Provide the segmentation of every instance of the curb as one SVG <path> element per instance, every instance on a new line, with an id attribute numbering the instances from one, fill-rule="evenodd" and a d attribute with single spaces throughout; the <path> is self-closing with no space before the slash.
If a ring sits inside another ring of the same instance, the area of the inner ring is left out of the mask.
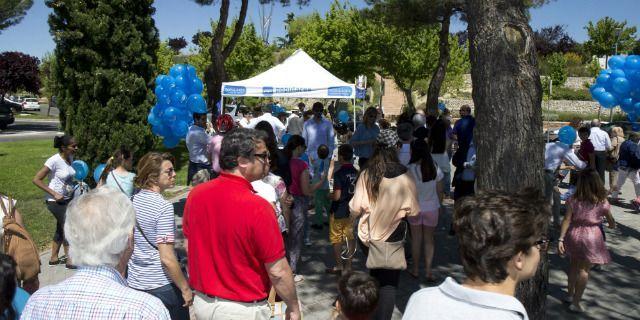
<path id="1" fill-rule="evenodd" d="M 40 119 L 36 119 L 20 118 L 16 117 L 15 119 L 15 123 L 24 122 L 33 122 L 52 123 L 58 123 L 59 125 L 59 120 L 52 120 Z"/>

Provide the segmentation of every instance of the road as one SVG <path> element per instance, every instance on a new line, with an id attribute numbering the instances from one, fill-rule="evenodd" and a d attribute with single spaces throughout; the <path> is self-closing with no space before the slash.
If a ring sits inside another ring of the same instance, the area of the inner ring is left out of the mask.
<path id="1" fill-rule="evenodd" d="M 44 120 L 30 120 L 16 119 L 14 123 L 5 130 L 0 131 L 0 142 L 22 141 L 29 140 L 34 140 L 54 137 L 56 135 L 63 133 L 58 129 L 59 123 L 58 121 Z"/>

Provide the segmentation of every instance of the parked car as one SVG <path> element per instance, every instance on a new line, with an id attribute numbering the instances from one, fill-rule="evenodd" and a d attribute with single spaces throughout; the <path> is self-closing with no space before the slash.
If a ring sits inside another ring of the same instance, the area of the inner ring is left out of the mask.
<path id="1" fill-rule="evenodd" d="M 8 125 L 13 124 L 15 120 L 15 118 L 11 105 L 7 103 L 0 103 L 0 130 L 4 130 L 6 129 Z"/>
<path id="2" fill-rule="evenodd" d="M 40 111 L 40 106 L 37 98 L 25 98 L 22 103 L 22 111 Z"/>

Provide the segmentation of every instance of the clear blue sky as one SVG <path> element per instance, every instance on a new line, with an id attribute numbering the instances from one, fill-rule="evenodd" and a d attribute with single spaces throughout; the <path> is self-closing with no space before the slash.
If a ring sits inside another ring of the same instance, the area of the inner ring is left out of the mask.
<path id="1" fill-rule="evenodd" d="M 583 28 L 590 20 L 594 22 L 603 17 L 609 16 L 619 21 L 626 20 L 629 26 L 635 26 L 640 30 L 640 0 L 617 0 L 613 1 L 589 0 L 556 0 L 538 9 L 531 10 L 532 16 L 531 25 L 534 30 L 547 26 L 559 24 L 565 25 L 571 37 L 580 42 L 587 40 L 587 34 Z M 200 7 L 191 0 L 158 0 L 155 2 L 156 12 L 154 17 L 162 40 L 172 37 L 184 36 L 190 43 L 192 35 L 199 30 L 210 30 L 209 21 L 218 17 L 219 7 L 208 6 Z M 53 51 L 54 44 L 50 35 L 47 20 L 50 9 L 45 6 L 43 0 L 35 0 L 34 4 L 20 24 L 11 27 L 0 34 L 0 51 L 21 51 L 41 58 L 45 53 Z M 285 35 L 284 22 L 287 12 L 294 12 L 297 16 L 306 14 L 316 11 L 323 13 L 327 11 L 332 1 L 328 0 L 311 0 L 311 4 L 301 9 L 294 5 L 284 8 L 279 5 L 274 5 L 270 38 L 272 42 L 276 37 Z M 248 21 L 254 22 L 256 26 L 260 24 L 259 12 L 261 7 L 256 0 L 250 0 L 250 7 L 248 13 Z M 239 1 L 235 0 L 232 3 L 232 15 L 236 15 L 239 10 Z M 452 31 L 464 29 L 465 25 L 459 22 L 453 22 Z M 365 6 L 364 0 L 351 0 L 350 3 L 359 8 Z"/>

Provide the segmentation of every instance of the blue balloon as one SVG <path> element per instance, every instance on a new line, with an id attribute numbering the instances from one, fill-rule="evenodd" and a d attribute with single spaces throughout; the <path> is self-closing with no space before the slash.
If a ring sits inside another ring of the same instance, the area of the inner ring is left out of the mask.
<path id="1" fill-rule="evenodd" d="M 164 87 L 161 85 L 156 85 L 154 92 L 155 92 L 156 96 L 158 96 L 162 95 L 165 91 Z"/>
<path id="2" fill-rule="evenodd" d="M 187 102 L 187 106 L 188 110 L 194 113 L 206 113 L 207 111 L 206 103 L 202 96 L 198 94 L 193 94 L 188 97 Z"/>
<path id="3" fill-rule="evenodd" d="M 614 107 L 617 103 L 617 101 L 614 95 L 608 92 L 605 92 L 600 95 L 600 99 L 598 100 L 601 105 L 606 108 L 610 108 Z"/>
<path id="4" fill-rule="evenodd" d="M 625 73 L 628 80 L 636 82 L 640 82 L 640 69 L 626 69 L 626 71 Z M 640 84 L 636 84 L 636 87 L 640 87 Z"/>
<path id="5" fill-rule="evenodd" d="M 309 165 L 310 163 L 307 153 L 303 153 L 300 157 L 300 159 L 308 163 Z"/>
<path id="6" fill-rule="evenodd" d="M 178 109 L 172 106 L 171 106 L 167 108 L 166 109 L 163 114 L 162 119 L 164 122 L 169 124 L 175 121 L 176 121 L 177 118 L 179 113 Z"/>
<path id="7" fill-rule="evenodd" d="M 347 111 L 343 110 L 338 113 L 338 120 L 343 123 L 347 123 L 349 120 L 349 115 Z"/>
<path id="8" fill-rule="evenodd" d="M 171 98 L 169 94 L 165 92 L 164 91 L 161 95 L 157 96 L 157 102 L 158 104 L 163 106 L 167 106 L 171 104 Z"/>
<path id="9" fill-rule="evenodd" d="M 637 114 L 635 113 L 631 113 L 627 114 L 627 117 L 630 122 L 635 122 L 637 119 Z"/>
<path id="10" fill-rule="evenodd" d="M 626 78 L 620 77 L 621 78 L 616 78 L 613 80 L 612 87 L 614 91 L 622 95 L 626 95 L 630 91 L 631 87 L 629 82 Z"/>
<path id="11" fill-rule="evenodd" d="M 180 138 L 178 137 L 170 136 L 163 138 L 163 144 L 165 147 L 170 149 L 176 147 L 178 144 L 180 140 Z"/>
<path id="12" fill-rule="evenodd" d="M 187 133 L 188 129 L 188 125 L 186 121 L 182 120 L 177 120 L 177 121 L 171 124 L 171 126 L 170 126 L 174 136 L 179 137 L 185 137 Z"/>
<path id="13" fill-rule="evenodd" d="M 165 76 L 162 80 L 162 81 L 161 85 L 164 87 L 165 91 L 170 90 L 176 86 L 174 78 L 170 76 Z"/>
<path id="14" fill-rule="evenodd" d="M 76 161 L 73 161 L 71 167 L 75 170 L 75 174 L 74 178 L 79 181 L 83 181 L 87 176 L 89 172 L 89 166 L 84 161 L 80 160 L 75 160 Z"/>
<path id="15" fill-rule="evenodd" d="M 599 74 L 611 74 L 611 69 L 603 69 L 601 70 L 600 70 Z"/>
<path id="16" fill-rule="evenodd" d="M 171 133 L 169 128 L 167 128 L 164 124 L 161 124 L 157 125 L 153 125 L 151 129 L 152 133 L 157 136 L 162 136 L 162 137 L 166 136 Z"/>
<path id="17" fill-rule="evenodd" d="M 179 89 L 172 95 L 172 99 L 171 101 L 174 106 L 181 107 L 186 107 L 187 98 L 188 98 L 184 91 L 183 91 Z"/>
<path id="18" fill-rule="evenodd" d="M 640 69 L 640 56 L 636 55 L 629 55 L 631 56 L 627 56 L 624 68 L 628 70 L 636 70 Z"/>
<path id="19" fill-rule="evenodd" d="M 203 90 L 203 84 L 202 82 L 199 78 L 195 77 L 191 80 L 190 92 L 193 94 L 201 94 Z"/>
<path id="20" fill-rule="evenodd" d="M 577 137 L 577 134 L 574 128 L 570 126 L 564 126 L 559 130 L 558 135 L 558 140 L 563 143 L 569 146 L 573 145 Z"/>
<path id="21" fill-rule="evenodd" d="M 197 71 L 195 67 L 193 65 L 187 64 L 186 67 L 186 73 L 190 79 L 191 77 L 192 79 L 197 77 Z"/>
<path id="22" fill-rule="evenodd" d="M 625 72 L 621 69 L 613 69 L 611 73 L 611 77 L 614 78 L 622 78 L 626 77 L 626 76 Z"/>
<path id="23" fill-rule="evenodd" d="M 623 111 L 627 113 L 635 112 L 634 104 L 632 98 L 628 97 L 630 98 L 625 98 L 620 100 L 620 106 Z"/>
<path id="24" fill-rule="evenodd" d="M 596 79 L 596 84 L 602 86 L 608 85 L 607 84 L 608 82 L 611 77 L 611 75 L 609 74 L 603 73 L 605 74 L 600 74 Z"/>
<path id="25" fill-rule="evenodd" d="M 157 104 L 155 106 L 151 108 L 151 112 L 153 112 L 156 117 L 161 118 L 162 115 L 165 109 L 165 106 L 164 106 Z"/>
<path id="26" fill-rule="evenodd" d="M 180 64 L 174 64 L 170 69 L 169 73 L 173 78 L 177 78 L 179 76 L 183 76 L 185 71 L 185 69 L 184 65 Z"/>
<path id="27" fill-rule="evenodd" d="M 162 120 L 158 117 L 157 117 L 153 111 L 150 111 L 147 118 L 148 123 L 152 125 L 157 125 L 162 123 Z"/>
<path id="28" fill-rule="evenodd" d="M 180 75 L 174 78 L 174 79 L 176 87 L 179 90 L 183 90 L 181 91 L 187 90 L 187 80 L 184 76 Z"/>
<path id="29" fill-rule="evenodd" d="M 438 108 L 440 111 L 444 111 L 446 108 L 446 106 L 443 102 L 439 102 L 438 104 Z"/>
<path id="30" fill-rule="evenodd" d="M 638 103 L 634 103 L 634 113 L 636 114 L 640 114 L 640 102 L 636 102 Z"/>
<path id="31" fill-rule="evenodd" d="M 608 66 L 612 69 L 619 69 L 624 67 L 625 63 L 625 58 L 621 56 L 617 55 L 612 57 L 611 57 L 608 62 Z"/>
<path id="32" fill-rule="evenodd" d="M 600 96 L 604 93 L 606 93 L 606 89 L 605 89 L 602 87 L 597 87 L 591 91 L 592 97 L 593 99 L 598 100 L 600 99 Z"/>
<path id="33" fill-rule="evenodd" d="M 160 86 L 163 82 L 164 81 L 163 79 L 167 76 L 162 74 L 161 74 L 156 77 L 155 82 L 156 86 Z"/>
<path id="34" fill-rule="evenodd" d="M 93 174 L 94 180 L 94 181 L 98 182 L 106 166 L 106 164 L 99 164 L 95 169 Z"/>

